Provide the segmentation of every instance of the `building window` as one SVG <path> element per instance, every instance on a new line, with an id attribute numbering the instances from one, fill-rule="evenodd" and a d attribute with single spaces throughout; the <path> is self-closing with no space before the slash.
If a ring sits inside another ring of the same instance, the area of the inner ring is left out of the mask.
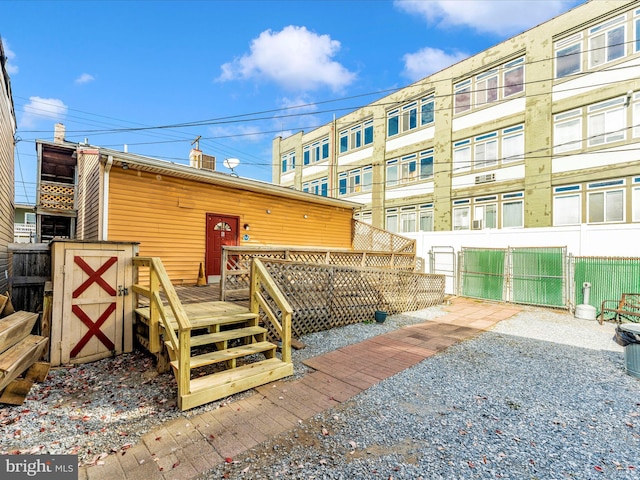
<path id="1" fill-rule="evenodd" d="M 591 183 L 587 186 L 587 190 L 602 189 L 608 189 L 603 191 L 588 191 L 588 223 L 601 223 L 624 222 L 624 185 L 625 181 L 622 179 L 617 180 Z M 621 188 L 608 190 L 612 187 L 623 187 Z"/>
<path id="2" fill-rule="evenodd" d="M 497 212 L 497 196 L 491 196 L 489 197 L 481 197 L 474 199 L 474 214 L 472 224 L 472 229 L 487 229 L 491 228 L 493 229 L 497 228 L 498 223 Z"/>
<path id="3" fill-rule="evenodd" d="M 24 223 L 27 224 L 36 224 L 36 213 L 30 212 L 25 212 L 24 217 Z"/>
<path id="4" fill-rule="evenodd" d="M 475 138 L 474 143 L 474 168 L 478 169 L 487 167 L 497 165 L 498 151 L 497 132 L 491 132 L 493 133 L 483 135 Z"/>
<path id="5" fill-rule="evenodd" d="M 554 116 L 554 153 L 561 153 L 574 150 L 581 148 L 582 138 L 582 113 L 580 109 L 577 109 Z"/>
<path id="6" fill-rule="evenodd" d="M 295 170 L 295 152 L 292 151 L 287 153 L 282 156 L 281 161 L 282 173 L 284 173 Z"/>
<path id="7" fill-rule="evenodd" d="M 433 231 L 434 227 L 433 210 L 433 204 L 425 204 L 419 206 L 419 231 L 425 232 L 426 231 Z"/>
<path id="8" fill-rule="evenodd" d="M 314 195 L 328 196 L 328 177 L 323 178 L 309 182 L 303 183 L 302 189 L 305 192 L 316 194 Z"/>
<path id="9" fill-rule="evenodd" d="M 453 203 L 453 230 L 470 230 L 470 205 L 469 207 L 470 200 L 466 199 L 464 200 L 455 200 Z"/>
<path id="10" fill-rule="evenodd" d="M 498 82 L 499 76 L 498 69 L 495 69 L 477 76 L 475 85 L 476 95 L 476 105 L 479 106 L 497 101 L 498 97 Z"/>
<path id="11" fill-rule="evenodd" d="M 386 230 L 394 233 L 398 233 L 398 216 L 397 209 L 388 209 L 386 212 Z"/>
<path id="12" fill-rule="evenodd" d="M 475 170 L 498 165 L 498 159 L 504 164 L 511 162 L 523 160 L 524 156 L 524 125 L 518 125 L 510 128 L 484 134 L 471 139 L 462 140 L 454 143 L 453 148 L 453 172 L 469 170 L 472 164 Z"/>
<path id="13" fill-rule="evenodd" d="M 637 18 L 634 21 L 634 38 L 635 42 L 634 45 L 634 51 L 636 52 L 640 51 L 640 18 Z M 638 17 L 640 14 L 640 9 L 635 11 L 635 16 Z"/>
<path id="14" fill-rule="evenodd" d="M 373 170 L 372 166 L 362 167 L 362 191 L 365 192 L 372 191 L 373 181 Z"/>
<path id="15" fill-rule="evenodd" d="M 515 95 L 524 91 L 524 58 L 520 58 L 505 65 L 504 68 L 503 78 L 504 92 L 504 98 L 506 98 Z"/>
<path id="16" fill-rule="evenodd" d="M 502 194 L 502 228 L 522 228 L 524 225 L 524 208 L 523 193 L 519 191 L 518 193 Z"/>
<path id="17" fill-rule="evenodd" d="M 400 210 L 400 228 L 399 233 L 407 233 L 416 231 L 416 212 L 415 205 L 411 207 L 402 207 Z"/>
<path id="18" fill-rule="evenodd" d="M 370 190 L 371 188 L 371 183 L 369 173 L 372 169 L 372 167 L 366 167 L 363 169 L 360 168 L 345 172 L 339 174 L 338 182 L 339 186 L 339 195 L 345 195 L 355 193 L 359 193 L 364 190 L 363 186 L 363 182 L 365 178 L 362 173 L 364 172 L 367 180 L 369 184 L 366 188 Z"/>
<path id="19" fill-rule="evenodd" d="M 521 125 L 514 127 L 502 130 L 502 163 L 509 162 L 524 160 L 524 127 Z"/>
<path id="20" fill-rule="evenodd" d="M 426 151 L 420 153 L 420 180 L 424 180 L 433 177 L 433 162 L 434 160 L 433 149 Z"/>
<path id="21" fill-rule="evenodd" d="M 325 160 L 329 157 L 329 141 L 328 137 L 324 139 L 307 146 L 303 147 L 303 164 L 307 165 Z"/>
<path id="22" fill-rule="evenodd" d="M 435 104 L 434 95 L 429 95 L 431 96 L 426 97 L 421 100 L 421 124 L 422 126 L 430 124 L 434 122 L 435 118 Z"/>
<path id="23" fill-rule="evenodd" d="M 462 113 L 471 109 L 471 80 L 467 80 L 458 84 L 454 86 L 454 114 Z"/>
<path id="24" fill-rule="evenodd" d="M 373 143 L 373 120 L 370 120 L 341 131 L 339 134 L 339 153 L 345 153 Z M 327 159 L 328 157 L 328 145 L 327 147 Z"/>
<path id="25" fill-rule="evenodd" d="M 633 179 L 632 198 L 632 222 L 640 222 L 640 177 L 636 177 Z"/>
<path id="26" fill-rule="evenodd" d="M 626 125 L 625 98 L 621 97 L 589 106 L 588 110 L 588 146 L 594 146 L 626 139 Z"/>
<path id="27" fill-rule="evenodd" d="M 621 15 L 589 30 L 589 64 L 590 68 L 594 68 L 622 57 L 625 55 L 625 15 Z"/>
<path id="28" fill-rule="evenodd" d="M 580 33 L 556 43 L 555 65 L 556 69 L 556 78 L 561 78 L 579 73 L 581 72 L 582 33 Z"/>
<path id="29" fill-rule="evenodd" d="M 355 218 L 360 221 L 371 225 L 372 223 L 372 214 L 373 213 L 371 211 L 356 213 Z"/>
<path id="30" fill-rule="evenodd" d="M 454 143 L 453 160 L 453 172 L 458 171 L 469 170 L 471 166 L 471 140 L 464 140 Z"/>
<path id="31" fill-rule="evenodd" d="M 571 186 L 554 187 L 553 212 L 553 226 L 577 225 L 581 223 L 581 185 L 569 185 Z"/>

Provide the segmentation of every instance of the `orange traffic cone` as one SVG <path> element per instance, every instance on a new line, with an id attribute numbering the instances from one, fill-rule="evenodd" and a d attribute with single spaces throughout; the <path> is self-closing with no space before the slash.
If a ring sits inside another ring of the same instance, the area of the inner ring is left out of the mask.
<path id="1" fill-rule="evenodd" d="M 203 263 L 200 263 L 198 276 L 196 286 L 206 286 L 207 282 L 205 276 L 204 267 Z"/>

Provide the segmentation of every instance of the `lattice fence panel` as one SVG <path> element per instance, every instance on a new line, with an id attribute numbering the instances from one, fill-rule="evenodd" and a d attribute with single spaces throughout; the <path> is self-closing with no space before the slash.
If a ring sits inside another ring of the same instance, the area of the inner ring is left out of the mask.
<path id="1" fill-rule="evenodd" d="M 263 262 L 276 284 L 293 308 L 292 335 L 298 337 L 310 333 L 373 319 L 375 310 L 384 310 L 391 314 L 416 310 L 443 303 L 445 278 L 441 275 L 420 274 L 412 272 L 330 265 L 313 265 L 304 263 L 269 261 Z"/>
<path id="2" fill-rule="evenodd" d="M 361 266 L 362 262 L 363 252 L 332 252 L 330 256 L 330 265 L 355 266 Z"/>
<path id="3" fill-rule="evenodd" d="M 327 262 L 327 257 L 326 253 L 320 252 L 289 252 L 288 260 L 299 262 L 305 262 L 310 263 L 323 264 Z"/>
<path id="4" fill-rule="evenodd" d="M 74 185 L 70 186 L 52 183 L 41 182 L 40 191 L 40 204 L 43 208 L 50 209 L 70 211 L 74 210 Z"/>
<path id="5" fill-rule="evenodd" d="M 401 236 L 385 230 L 379 229 L 363 222 L 354 220 L 354 225 L 353 246 L 354 250 L 373 251 L 389 251 L 398 252 L 415 253 L 415 241 L 411 239 Z"/>

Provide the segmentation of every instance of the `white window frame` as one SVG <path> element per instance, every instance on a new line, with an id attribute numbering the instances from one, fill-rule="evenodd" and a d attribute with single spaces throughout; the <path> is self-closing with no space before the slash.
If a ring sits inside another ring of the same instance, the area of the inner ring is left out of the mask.
<path id="1" fill-rule="evenodd" d="M 474 199 L 473 218 L 472 227 L 478 221 L 482 222 L 480 229 L 497 229 L 499 224 L 498 213 L 498 196 L 490 196 L 488 197 L 479 197 Z M 486 221 L 488 207 L 493 209 L 494 219 L 495 223 L 493 225 L 489 226 Z"/>
<path id="2" fill-rule="evenodd" d="M 583 71 L 582 63 L 583 37 L 583 33 L 581 32 L 572 36 L 555 43 L 555 78 L 563 78 L 578 74 Z M 560 76 L 559 67 L 563 66 L 558 58 L 565 57 L 568 60 L 574 60 L 577 56 L 577 69 L 573 68 Z M 578 52 L 572 52 L 570 51 L 576 47 L 578 47 Z"/>
<path id="3" fill-rule="evenodd" d="M 591 105 L 588 108 L 587 125 L 588 123 L 588 146 L 597 146 L 620 141 L 626 140 L 626 109 L 625 107 L 626 97 L 618 97 L 606 101 Z M 602 118 L 602 127 L 596 127 L 596 118 Z"/>
<path id="4" fill-rule="evenodd" d="M 475 83 L 476 98 L 475 99 L 475 105 L 479 107 L 498 101 L 499 97 L 499 80 L 500 78 L 499 69 L 496 68 L 488 71 L 476 76 Z M 491 86 L 488 82 L 495 81 L 495 86 Z"/>
<path id="5" fill-rule="evenodd" d="M 372 166 L 367 166 L 362 168 L 361 187 L 362 192 L 368 192 L 373 190 L 373 170 Z"/>
<path id="6" fill-rule="evenodd" d="M 626 56 L 626 13 L 607 21 L 599 25 L 589 29 L 588 45 L 589 55 L 589 68 L 596 68 Z M 609 53 L 609 49 L 613 46 L 618 46 L 621 44 L 609 44 L 610 40 L 609 35 L 620 28 L 622 29 L 622 53 L 621 55 L 610 58 Z M 604 46 L 594 45 L 595 38 L 604 37 Z M 602 54 L 603 58 L 598 54 Z"/>
<path id="7" fill-rule="evenodd" d="M 501 228 L 505 229 L 516 228 L 524 228 L 524 192 L 514 192 L 514 193 L 501 194 Z M 506 208 L 513 205 L 519 205 L 519 223 L 516 225 L 505 225 L 505 220 L 509 217 L 506 213 Z"/>
<path id="8" fill-rule="evenodd" d="M 524 57 L 521 57 L 508 63 L 503 66 L 502 81 L 502 90 L 504 99 L 521 94 L 525 91 L 526 80 L 525 75 L 526 74 L 525 67 Z M 513 83 L 510 85 L 507 84 L 507 76 L 518 70 L 522 71 L 521 77 L 522 77 L 519 83 Z M 511 93 L 506 93 L 509 86 L 515 90 Z"/>
<path id="9" fill-rule="evenodd" d="M 582 133 L 583 129 L 582 122 L 583 109 L 576 109 L 570 111 L 561 113 L 554 116 L 554 154 L 562 153 L 575 150 L 582 148 Z M 568 132 L 560 129 L 570 129 Z"/>
<path id="10" fill-rule="evenodd" d="M 469 198 L 464 200 L 456 200 L 453 202 L 452 215 L 452 229 L 456 231 L 459 230 L 469 230 L 471 225 L 471 207 Z M 462 217 L 466 217 L 466 223 L 456 224 L 457 217 L 455 213 L 460 212 L 462 213 Z"/>
<path id="11" fill-rule="evenodd" d="M 565 185 L 565 186 L 554 187 L 553 206 L 553 226 L 563 226 L 578 225 L 582 223 L 582 189 L 581 185 Z M 577 219 L 566 222 L 559 222 L 557 212 L 567 212 L 568 208 L 564 205 L 558 205 L 566 199 L 577 199 L 577 212 L 574 211 L 572 217 L 575 218 L 577 213 Z"/>
<path id="12" fill-rule="evenodd" d="M 418 212 L 418 221 L 417 228 L 419 232 L 426 231 L 434 231 L 434 213 L 433 204 L 425 204 L 420 206 Z M 423 220 L 427 220 L 430 225 L 430 229 L 423 229 L 423 224 L 424 226 Z"/>
<path id="13" fill-rule="evenodd" d="M 498 155 L 499 157 L 498 148 L 498 132 L 492 132 L 474 138 L 474 147 L 473 162 L 474 170 L 482 169 L 495 166 L 498 164 Z"/>
<path id="14" fill-rule="evenodd" d="M 519 125 L 502 130 L 502 134 L 501 151 L 500 155 L 502 163 L 510 163 L 524 160 L 525 156 L 524 127 L 523 125 Z M 507 148 L 506 147 L 507 142 L 514 142 L 518 139 L 516 151 L 508 155 L 506 152 Z"/>
<path id="15" fill-rule="evenodd" d="M 387 209 L 385 213 L 385 225 L 387 230 L 393 233 L 398 233 L 399 224 L 398 221 L 398 211 L 397 207 L 392 209 Z"/>
<path id="16" fill-rule="evenodd" d="M 472 156 L 472 144 L 471 139 L 466 139 L 454 143 L 453 156 L 453 164 L 452 166 L 453 172 L 462 172 L 471 170 Z"/>
<path id="17" fill-rule="evenodd" d="M 624 223 L 626 216 L 626 207 L 625 203 L 626 193 L 626 183 L 625 179 L 617 179 L 600 182 L 594 182 L 587 185 L 587 223 L 592 224 Z M 621 218 L 613 220 L 609 218 L 607 210 L 607 204 L 610 194 L 617 194 L 621 194 L 621 206 L 622 204 Z M 602 221 L 592 221 L 591 209 L 593 196 L 602 194 L 603 204 Z"/>
<path id="18" fill-rule="evenodd" d="M 640 177 L 636 177 L 632 179 L 632 222 L 640 222 Z"/>
<path id="19" fill-rule="evenodd" d="M 402 207 L 400 208 L 398 224 L 399 228 L 399 233 L 409 233 L 416 232 L 417 227 L 417 223 L 416 206 L 410 206 L 408 207 Z"/>
<path id="20" fill-rule="evenodd" d="M 471 78 L 467 80 L 459 83 L 454 86 L 454 114 L 458 114 L 466 112 L 472 109 L 473 102 L 472 87 L 472 83 Z M 469 102 L 464 103 L 460 100 L 463 96 L 467 96 Z"/>
<path id="21" fill-rule="evenodd" d="M 291 151 L 282 155 L 281 160 L 281 173 L 287 173 L 295 170 L 295 151 Z"/>
<path id="22" fill-rule="evenodd" d="M 422 98 L 420 102 L 420 108 L 419 112 L 420 120 L 419 125 L 421 126 L 432 125 L 435 121 L 435 95 L 429 95 L 429 96 Z M 433 120 L 429 121 L 424 116 L 425 107 L 430 104 L 431 106 L 430 111 L 432 112 Z"/>

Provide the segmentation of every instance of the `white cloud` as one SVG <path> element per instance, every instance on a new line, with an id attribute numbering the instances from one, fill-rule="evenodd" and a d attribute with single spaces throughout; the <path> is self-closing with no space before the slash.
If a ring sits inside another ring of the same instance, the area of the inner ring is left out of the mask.
<path id="1" fill-rule="evenodd" d="M 5 39 L 2 40 L 3 45 L 4 53 L 7 59 L 5 67 L 9 75 L 14 75 L 18 73 L 19 69 L 16 65 L 12 64 L 15 57 L 15 53 L 10 49 L 9 45 Z"/>
<path id="2" fill-rule="evenodd" d="M 482 33 L 490 33 L 502 35 L 510 35 L 519 33 L 552 18 L 578 2 L 574 0 L 459 0 L 435 0 L 431 1 L 417 0 L 395 0 L 395 5 L 402 10 L 424 17 L 430 23 L 445 27 L 453 27 L 468 26 Z"/>
<path id="3" fill-rule="evenodd" d="M 336 91 L 355 81 L 355 75 L 338 62 L 332 60 L 341 48 L 340 42 L 332 39 L 327 35 L 321 35 L 308 31 L 305 27 L 287 26 L 281 32 L 265 31 L 251 42 L 251 52 L 222 65 L 218 81 L 226 81 L 238 79 L 267 78 L 290 90 L 308 91 L 327 86 Z"/>
<path id="4" fill-rule="evenodd" d="M 59 121 L 63 119 L 67 112 L 68 108 L 62 100 L 49 98 L 48 99 L 35 96 L 29 98 L 30 102 L 23 107 L 23 114 L 20 123 L 21 128 L 32 127 L 38 122 L 36 121 L 43 119 L 55 121 Z"/>
<path id="5" fill-rule="evenodd" d="M 403 56 L 405 67 L 402 74 L 412 81 L 416 81 L 452 65 L 469 56 L 468 54 L 461 52 L 454 52 L 449 54 L 439 49 L 427 47 L 413 53 L 408 53 Z"/>
<path id="6" fill-rule="evenodd" d="M 75 83 L 78 84 L 83 84 L 91 82 L 95 80 L 95 77 L 90 74 L 86 73 L 82 73 L 79 77 L 75 79 Z"/>

